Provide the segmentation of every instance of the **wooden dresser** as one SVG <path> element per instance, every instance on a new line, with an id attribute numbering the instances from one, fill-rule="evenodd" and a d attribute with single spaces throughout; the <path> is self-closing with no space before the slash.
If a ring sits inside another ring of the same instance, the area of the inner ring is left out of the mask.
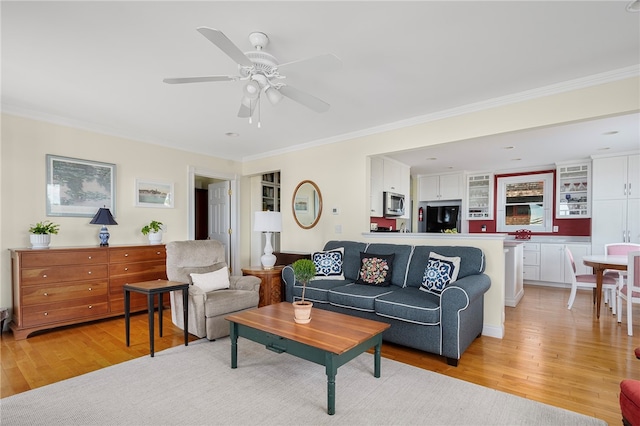
<path id="1" fill-rule="evenodd" d="M 166 279 L 166 250 L 164 245 L 123 246 L 64 248 L 52 248 L 43 250 L 25 249 L 11 249 L 13 293 L 13 313 L 11 327 L 16 340 L 22 340 L 35 331 L 73 324 L 124 314 L 124 299 L 123 284 L 158 279 Z M 146 310 L 146 299 L 143 294 L 131 298 L 131 311 Z"/>

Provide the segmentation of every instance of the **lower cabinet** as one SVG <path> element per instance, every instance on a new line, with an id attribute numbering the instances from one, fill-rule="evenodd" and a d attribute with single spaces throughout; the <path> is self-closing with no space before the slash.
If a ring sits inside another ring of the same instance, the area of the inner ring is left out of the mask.
<path id="1" fill-rule="evenodd" d="M 166 279 L 166 252 L 164 244 L 153 246 L 131 246 L 76 248 L 52 248 L 45 250 L 19 249 L 11 250 L 13 293 L 13 314 L 11 327 L 16 340 L 25 339 L 31 333 L 35 331 L 73 324 L 124 314 L 123 291 L 122 287 L 125 283 L 159 279 Z M 132 300 L 132 311 L 147 309 L 145 295 L 137 295 L 142 297 Z"/>
<path id="2" fill-rule="evenodd" d="M 504 249 L 505 251 L 505 306 L 516 307 L 524 294 L 523 281 L 523 244 L 505 245 Z"/>
<path id="3" fill-rule="evenodd" d="M 591 243 L 559 243 L 529 243 L 525 244 L 525 258 L 527 253 L 527 245 L 529 248 L 529 259 L 539 259 L 536 271 L 528 276 L 525 271 L 525 280 L 559 284 L 570 284 L 572 280 L 571 275 L 572 273 L 568 266 L 565 257 L 565 247 L 568 247 L 573 256 L 577 274 L 588 274 L 592 273 L 590 268 L 583 264 L 582 259 L 585 255 L 591 254 Z"/>

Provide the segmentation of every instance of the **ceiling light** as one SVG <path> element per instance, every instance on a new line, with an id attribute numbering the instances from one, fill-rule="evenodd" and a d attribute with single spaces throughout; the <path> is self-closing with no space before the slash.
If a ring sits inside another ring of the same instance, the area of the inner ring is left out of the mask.
<path id="1" fill-rule="evenodd" d="M 227 136 L 230 137 L 239 137 L 239 134 L 234 132 L 228 132 L 224 134 Z"/>
<path id="2" fill-rule="evenodd" d="M 519 158 L 515 158 L 511 159 L 511 161 L 520 161 L 523 159 Z"/>
<path id="3" fill-rule="evenodd" d="M 620 133 L 617 131 L 607 131 L 609 132 L 604 132 L 603 135 L 614 135 Z"/>
<path id="4" fill-rule="evenodd" d="M 632 1 L 626 6 L 626 10 L 629 12 L 640 12 L 640 0 L 634 0 L 636 1 Z"/>
<path id="5" fill-rule="evenodd" d="M 244 88 L 244 92 L 245 96 L 251 99 L 255 99 L 259 97 L 260 91 L 260 87 L 258 83 L 254 81 L 248 81 Z"/>
<path id="6" fill-rule="evenodd" d="M 598 151 L 605 151 L 610 149 L 610 147 L 605 147 L 601 148 L 598 148 Z"/>
<path id="7" fill-rule="evenodd" d="M 506 146 L 504 147 L 503 148 L 503 149 L 508 150 L 514 149 L 516 147 L 512 146 Z"/>
<path id="8" fill-rule="evenodd" d="M 272 87 L 268 87 L 265 92 L 266 95 L 272 105 L 277 105 L 275 104 L 279 103 L 282 98 L 282 95 L 276 88 Z"/>
<path id="9" fill-rule="evenodd" d="M 434 161 L 438 159 L 435 157 L 430 157 L 425 159 L 428 161 Z"/>

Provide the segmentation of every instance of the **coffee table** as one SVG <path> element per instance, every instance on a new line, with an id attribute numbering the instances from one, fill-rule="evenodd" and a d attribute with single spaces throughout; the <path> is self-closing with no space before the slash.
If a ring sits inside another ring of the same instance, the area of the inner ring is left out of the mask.
<path id="1" fill-rule="evenodd" d="M 382 333 L 391 325 L 384 323 L 314 308 L 311 322 L 307 324 L 298 324 L 294 322 L 293 306 L 288 301 L 245 311 L 225 317 L 230 323 L 231 351 L 231 368 L 237 368 L 237 341 L 239 336 L 264 345 L 268 349 L 277 353 L 285 352 L 303 359 L 325 366 L 327 378 L 328 414 L 332 416 L 335 412 L 335 379 L 338 368 L 369 349 L 374 347 L 374 377 L 380 378 L 380 368 Z"/>

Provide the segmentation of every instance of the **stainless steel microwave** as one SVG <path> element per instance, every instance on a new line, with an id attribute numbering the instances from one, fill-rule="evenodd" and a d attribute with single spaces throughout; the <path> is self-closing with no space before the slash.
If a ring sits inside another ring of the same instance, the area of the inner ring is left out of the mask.
<path id="1" fill-rule="evenodd" d="M 401 194 L 389 192 L 383 192 L 383 213 L 385 217 L 395 217 L 404 215 L 405 211 L 405 198 L 404 194 Z"/>

